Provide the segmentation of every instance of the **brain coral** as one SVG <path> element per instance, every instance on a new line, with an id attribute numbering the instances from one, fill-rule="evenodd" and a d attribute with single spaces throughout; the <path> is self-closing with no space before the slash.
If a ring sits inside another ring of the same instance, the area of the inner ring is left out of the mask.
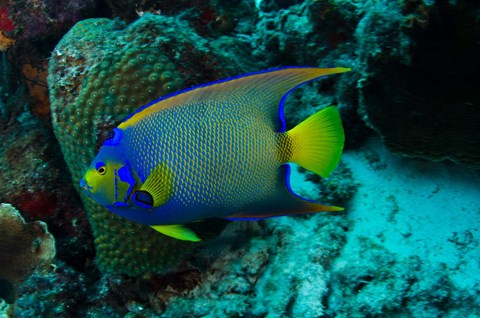
<path id="1" fill-rule="evenodd" d="M 168 18 L 147 14 L 130 25 L 106 19 L 92 19 L 79 22 L 64 37 L 53 51 L 49 69 L 49 85 L 50 89 L 53 127 L 77 189 L 80 178 L 94 156 L 104 134 L 135 109 L 160 96 L 173 92 L 194 81 L 196 77 L 210 66 L 200 63 L 206 59 L 201 51 L 196 51 L 188 27 Z M 195 245 L 166 237 L 147 227 L 129 222 L 109 212 L 81 194 L 93 230 L 97 252 L 97 263 L 102 271 L 137 275 L 147 272 L 161 272 L 173 265 Z M 198 63 L 191 73 L 181 59 L 182 51 L 189 53 L 189 59 Z M 210 77 L 215 72 L 209 70 Z"/>

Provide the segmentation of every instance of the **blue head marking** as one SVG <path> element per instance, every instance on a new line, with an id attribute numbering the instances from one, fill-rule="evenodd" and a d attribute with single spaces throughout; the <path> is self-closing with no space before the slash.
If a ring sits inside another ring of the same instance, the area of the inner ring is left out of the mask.
<path id="1" fill-rule="evenodd" d="M 105 166 L 105 163 L 101 161 L 100 161 L 96 163 L 95 168 L 97 170 L 98 170 L 102 167 Z"/>
<path id="2" fill-rule="evenodd" d="M 132 191 L 136 183 L 136 181 L 133 175 L 132 174 L 132 170 L 130 164 L 128 160 L 125 160 L 125 165 L 119 169 L 117 173 L 118 173 L 119 180 L 128 184 L 129 186 L 126 196 L 127 198 L 131 197 Z"/>

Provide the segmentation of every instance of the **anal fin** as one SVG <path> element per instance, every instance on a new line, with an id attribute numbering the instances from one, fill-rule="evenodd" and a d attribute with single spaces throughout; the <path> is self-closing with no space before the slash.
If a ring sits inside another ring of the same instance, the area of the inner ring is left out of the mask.
<path id="1" fill-rule="evenodd" d="M 254 220 L 291 215 L 303 215 L 324 212 L 339 212 L 345 209 L 341 207 L 325 205 L 320 203 L 311 201 L 296 194 L 292 189 L 290 182 L 291 167 L 288 163 L 279 168 L 279 181 L 277 185 L 277 189 L 275 195 L 263 202 L 258 202 L 250 205 L 243 208 L 241 213 L 235 213 L 225 218 L 229 220 Z"/>
<path id="2" fill-rule="evenodd" d="M 330 206 L 314 203 L 309 202 L 306 202 L 297 208 L 293 208 L 281 210 L 271 211 L 267 211 L 263 213 L 239 213 L 228 216 L 227 219 L 232 220 L 256 220 L 274 217 L 284 216 L 291 215 L 303 215 L 316 213 L 323 212 L 339 212 L 344 210 L 344 208 L 336 206 Z"/>

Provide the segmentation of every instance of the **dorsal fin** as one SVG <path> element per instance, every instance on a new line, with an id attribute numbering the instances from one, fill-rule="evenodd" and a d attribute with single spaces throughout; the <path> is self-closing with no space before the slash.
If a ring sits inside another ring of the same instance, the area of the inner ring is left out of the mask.
<path id="1" fill-rule="evenodd" d="M 127 118 L 120 124 L 119 128 L 126 128 L 135 124 L 140 120 L 153 113 L 173 107 L 187 104 L 212 101 L 219 104 L 228 103 L 240 111 L 254 111 L 257 115 L 264 114 L 270 119 L 276 130 L 281 132 L 285 131 L 285 124 L 283 116 L 283 102 L 286 95 L 296 87 L 311 80 L 322 76 L 349 71 L 349 68 L 320 68 L 298 67 L 288 67 L 234 77 L 181 91 L 174 94 L 163 97 L 144 106 Z"/>

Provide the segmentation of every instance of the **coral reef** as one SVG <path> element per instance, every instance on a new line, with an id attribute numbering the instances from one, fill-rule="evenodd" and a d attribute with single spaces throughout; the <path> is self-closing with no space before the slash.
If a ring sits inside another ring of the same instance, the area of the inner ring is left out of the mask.
<path id="1" fill-rule="evenodd" d="M 49 143 L 53 138 L 52 133 L 30 115 L 24 114 L 24 121 L 23 125 L 15 121 L 9 125 L 1 132 L 0 149 L 0 156 L 2 164 L 0 166 L 0 182 L 4 185 L 0 197 L 1 201 L 7 201 L 17 206 L 28 216 L 44 219 L 55 216 L 59 211 L 57 202 L 66 198 L 54 182 L 62 183 L 68 188 L 67 180 L 61 181 L 60 171 L 52 169 L 58 166 L 58 157 L 52 154 L 59 149 Z M 30 173 L 35 173 L 38 177 L 33 179 Z"/>
<path id="2" fill-rule="evenodd" d="M 95 61 L 95 55 L 88 64 L 83 61 L 91 48 L 83 45 L 89 43 L 98 47 L 104 35 L 112 32 L 120 26 L 108 20 L 92 21 L 87 20 L 75 26 L 56 48 L 57 58 L 52 60 L 50 81 L 52 89 L 52 105 L 54 129 L 72 173 L 74 183 L 78 184 L 81 175 L 93 157 L 96 149 L 97 137 L 104 131 L 133 111 L 135 107 L 152 99 L 159 95 L 171 92 L 165 79 L 175 79 L 174 67 L 165 56 L 158 56 L 153 49 L 130 45 L 128 52 L 126 47 L 121 54 L 108 54 L 97 57 L 101 61 Z M 168 245 L 173 243 L 152 231 L 135 224 L 131 224 L 101 208 L 86 197 L 82 197 L 89 215 L 95 237 L 98 265 L 104 270 L 138 275 L 148 270 L 158 270 L 175 260 L 165 253 Z M 77 68 L 76 77 L 56 78 L 56 74 L 75 74 L 73 68 Z M 172 245 L 169 253 L 176 254 L 188 247 L 184 246 L 179 249 Z M 84 83 L 80 92 L 71 91 L 82 79 Z M 148 88 L 139 85 L 141 80 L 152 82 L 152 87 Z M 158 92 L 157 86 L 164 86 L 166 90 Z M 148 61 L 148 68 L 142 63 Z M 81 56 L 77 51 L 85 51 Z M 120 73 L 124 67 L 126 74 Z M 118 52 L 117 47 L 110 50 Z M 132 86 L 132 81 L 138 82 Z M 116 85 L 112 86 L 114 80 Z"/>
<path id="3" fill-rule="evenodd" d="M 33 115 L 40 117 L 45 120 L 49 120 L 49 108 L 48 91 L 46 81 L 46 72 L 51 51 L 62 36 L 73 24 L 87 16 L 95 6 L 95 2 L 91 0 L 76 0 L 61 4 L 57 1 L 47 0 L 0 0 L 0 51 L 4 51 L 10 65 L 7 71 L 2 72 L 2 76 L 9 76 L 12 82 L 21 81 L 25 82 L 32 98 L 31 106 Z"/>
<path id="4" fill-rule="evenodd" d="M 103 135 L 137 107 L 155 98 L 194 84 L 210 81 L 220 77 L 220 69 L 224 69 L 222 77 L 229 74 L 231 67 L 219 68 L 231 60 L 231 53 L 217 48 L 198 35 L 183 21 L 151 14 L 146 14 L 130 25 L 104 19 L 81 21 L 66 35 L 55 49 L 51 60 L 49 82 L 51 90 L 53 126 L 75 183 L 80 179 L 81 175 L 93 157 Z M 156 272 L 170 264 L 176 260 L 162 257 L 166 245 L 183 252 L 187 250 L 185 243 L 169 241 L 138 225 L 131 224 L 99 208 L 87 198 L 83 198 L 90 216 L 97 245 L 97 258 L 102 269 L 134 275 L 150 270 Z M 119 233 L 128 233 L 128 245 Z M 134 263 L 132 253 L 140 254 Z"/>
<path id="5" fill-rule="evenodd" d="M 477 82 L 479 46 L 478 3 L 470 0 L 444 1 L 406 0 L 402 1 L 350 0 L 307 1 L 293 0 L 239 1 L 108 1 L 73 0 L 62 7 L 58 1 L 40 0 L 16 1 L 0 0 L 0 43 L 6 51 L 0 54 L 0 201 L 17 205 L 28 221 L 44 220 L 57 242 L 56 268 L 45 276 L 33 274 L 15 288 L 0 279 L 0 296 L 12 302 L 16 290 L 16 305 L 0 305 L 0 314 L 20 316 L 177 317 L 232 316 L 267 317 L 476 317 L 480 311 L 478 279 L 478 196 L 480 175 L 476 171 L 429 161 L 400 158 L 388 154 L 379 140 L 372 142 L 366 138 L 377 133 L 390 149 L 405 155 L 435 160 L 449 159 L 478 168 L 478 96 Z M 139 225 L 124 221 L 82 196 L 93 231 L 93 236 L 74 188 L 109 129 L 142 104 L 179 89 L 246 72 L 286 65 L 347 66 L 355 70 L 339 78 L 327 78 L 294 91 L 286 102 L 285 116 L 290 128 L 322 107 L 338 104 L 346 129 L 346 150 L 341 165 L 329 179 L 321 179 L 301 169 L 292 169 L 292 186 L 300 195 L 345 206 L 347 213 L 232 223 L 217 237 L 224 225 L 209 222 L 193 224 L 215 239 L 201 245 L 175 241 Z M 50 110 L 43 86 L 46 56 L 51 53 L 48 75 L 52 106 Z M 65 31 L 85 16 L 97 18 L 79 22 L 57 43 Z M 50 115 L 59 146 L 54 142 L 48 121 Z M 96 242 L 96 262 L 92 242 Z"/>
<path id="6" fill-rule="evenodd" d="M 296 179 L 301 179 L 296 182 L 300 187 L 298 188 L 294 188 L 295 192 L 310 199 L 338 205 L 346 204 L 355 194 L 359 185 L 354 179 L 351 170 L 348 165 L 341 161 L 339 165 L 328 179 L 324 179 L 315 174 L 308 171 L 300 167 L 298 168 L 301 173 Z M 316 185 L 314 188 L 310 183 L 310 182 Z M 302 182 L 304 178 L 306 182 Z"/>
<path id="7" fill-rule="evenodd" d="M 324 299 L 328 294 L 329 268 L 330 264 L 340 252 L 345 242 L 345 234 L 348 229 L 348 223 L 344 218 L 331 215 L 318 215 L 310 218 L 280 218 L 259 224 L 252 222 L 239 222 L 230 224 L 219 239 L 195 253 L 185 265 L 190 269 L 178 271 L 167 275 L 133 280 L 117 277 L 104 282 L 97 288 L 103 290 L 98 295 L 102 305 L 92 309 L 99 315 L 111 314 L 122 315 L 138 315 L 146 317 L 202 317 L 206 316 L 223 317 L 239 316 L 262 317 L 317 317 L 326 313 Z"/>
<path id="8" fill-rule="evenodd" d="M 347 146 L 355 145 L 367 132 L 358 120 L 357 111 L 369 126 L 376 130 L 390 149 L 406 155 L 439 161 L 447 159 L 475 167 L 480 165 L 479 155 L 478 106 L 480 99 L 476 85 L 475 75 L 480 69 L 477 58 L 480 48 L 478 43 L 479 25 L 476 13 L 479 9 L 478 3 L 469 1 L 451 2 L 439 4 L 431 1 L 367 1 L 361 2 L 341 0 L 327 1 L 261 1 L 259 19 L 251 36 L 254 46 L 252 54 L 266 59 L 267 65 L 285 64 L 300 65 L 317 65 L 334 64 L 350 65 L 357 72 L 348 74 L 333 86 L 328 80 L 318 84 L 322 92 L 323 102 L 349 106 L 341 112 L 346 115 Z M 293 93 L 296 99 L 302 98 L 303 91 Z M 329 101 L 329 88 L 335 88 Z M 304 116 L 300 108 L 295 116 Z"/>
<path id="9" fill-rule="evenodd" d="M 44 270 L 48 269 L 56 252 L 54 238 L 48 231 L 45 222 L 37 221 L 30 223 L 26 223 L 24 219 L 16 209 L 9 204 L 0 203 L 0 233 L 2 233 L 0 240 L 0 279 L 4 280 L 13 285 L 17 284 L 33 272 L 33 270 Z"/>
<path id="10" fill-rule="evenodd" d="M 71 268 L 60 262 L 55 271 L 46 276 L 33 276 L 21 287 L 15 310 L 17 317 L 38 316 L 61 311 L 81 313 L 85 312 L 99 316 L 120 316 L 137 315 L 149 317 L 199 317 L 207 315 L 222 316 L 249 315 L 254 317 L 273 316 L 317 316 L 325 313 L 324 299 L 328 295 L 329 267 L 340 252 L 344 244 L 349 225 L 344 217 L 337 215 L 317 215 L 297 218 L 280 218 L 259 222 L 231 222 L 221 236 L 199 248 L 185 261 L 172 272 L 160 275 L 146 275 L 137 278 L 115 275 L 105 275 L 99 281 L 96 275 L 73 272 Z M 49 292 L 40 292 L 33 286 L 44 286 Z M 318 185 L 308 184 L 304 187 L 314 187 L 318 189 Z M 347 178 L 345 184 L 353 181 Z"/>
<path id="11" fill-rule="evenodd" d="M 326 300 L 329 315 L 344 317 L 395 316 L 424 317 L 473 317 L 480 311 L 480 295 L 478 291 L 478 279 L 480 272 L 477 265 L 479 237 L 477 219 L 478 215 L 478 193 L 480 185 L 478 172 L 450 164 L 408 159 L 392 155 L 381 144 L 380 139 L 372 139 L 357 153 L 347 152 L 342 159 L 350 166 L 354 178 L 359 183 L 357 196 L 349 202 L 347 219 L 351 221 L 347 235 L 347 242 L 339 255 L 332 263 L 330 269 L 329 294 Z M 452 213 L 451 206 L 455 206 L 457 212 Z"/>

